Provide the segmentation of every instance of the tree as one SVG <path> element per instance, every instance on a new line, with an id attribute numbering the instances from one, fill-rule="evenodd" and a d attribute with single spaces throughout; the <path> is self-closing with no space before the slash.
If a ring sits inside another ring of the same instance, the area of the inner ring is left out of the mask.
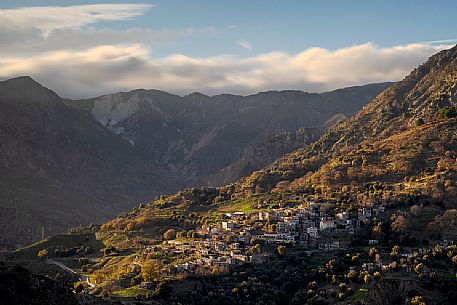
<path id="1" fill-rule="evenodd" d="M 151 281 L 156 280 L 159 278 L 161 267 L 161 265 L 158 260 L 152 259 L 150 259 L 143 263 L 142 267 L 141 268 L 141 274 L 145 282 L 146 281 Z"/>
<path id="2" fill-rule="evenodd" d="M 352 282 L 356 282 L 357 281 L 358 273 L 356 270 L 350 270 L 348 274 L 346 275 L 348 279 L 352 281 Z"/>
<path id="3" fill-rule="evenodd" d="M 381 273 L 377 271 L 375 273 L 374 271 L 374 276 L 375 280 L 379 280 L 381 277 Z"/>
<path id="4" fill-rule="evenodd" d="M 126 227 L 127 232 L 128 231 L 130 231 L 134 230 L 134 226 L 133 223 L 129 222 Z"/>
<path id="5" fill-rule="evenodd" d="M 415 123 L 416 126 L 420 126 L 424 124 L 425 123 L 423 119 L 424 118 L 418 118 Z"/>
<path id="6" fill-rule="evenodd" d="M 249 248 L 248 253 L 249 254 L 251 255 L 256 254 L 261 252 L 261 248 L 260 244 L 256 244 L 256 245 Z"/>
<path id="7" fill-rule="evenodd" d="M 391 252 L 390 255 L 393 258 L 397 258 L 401 250 L 401 248 L 397 245 L 393 247 Z"/>
<path id="8" fill-rule="evenodd" d="M 37 254 L 38 257 L 41 258 L 45 258 L 48 254 L 48 250 L 46 249 L 42 249 L 44 250 L 40 250 Z"/>
<path id="9" fill-rule="evenodd" d="M 366 285 L 367 284 L 370 282 L 371 278 L 372 277 L 368 274 L 367 273 L 364 277 L 364 281 Z"/>
<path id="10" fill-rule="evenodd" d="M 423 271 L 424 267 L 422 263 L 417 264 L 414 268 L 414 271 L 419 274 L 421 274 Z"/>
<path id="11" fill-rule="evenodd" d="M 420 296 L 414 296 L 411 300 L 411 305 L 426 305 L 425 300 Z"/>
<path id="12" fill-rule="evenodd" d="M 79 293 L 84 291 L 84 287 L 82 283 L 80 282 L 76 285 L 75 290 L 76 291 L 74 292 Z"/>
<path id="13" fill-rule="evenodd" d="M 218 276 L 220 273 L 219 269 L 215 268 L 213 270 L 212 268 L 211 275 L 214 276 Z"/>
<path id="14" fill-rule="evenodd" d="M 419 215 L 421 211 L 421 207 L 417 205 L 413 205 L 410 209 L 410 211 L 413 216 L 417 216 Z"/>
<path id="15" fill-rule="evenodd" d="M 162 298 L 166 298 L 169 297 L 172 290 L 172 288 L 169 284 L 168 281 L 161 281 L 157 286 L 155 290 L 155 295 L 156 295 Z"/>
<path id="16" fill-rule="evenodd" d="M 170 229 L 166 231 L 163 235 L 164 239 L 169 240 L 175 239 L 176 237 L 176 231 L 174 229 Z"/>
<path id="17" fill-rule="evenodd" d="M 286 250 L 287 251 L 285 246 L 283 245 L 279 245 L 277 248 L 277 252 L 279 256 L 283 256 L 286 254 Z"/>
<path id="18" fill-rule="evenodd" d="M 449 107 L 441 109 L 440 110 L 438 113 L 438 116 L 442 118 L 452 118 L 457 116 L 457 112 L 455 107 Z"/>
<path id="19" fill-rule="evenodd" d="M 375 257 L 375 256 L 378 252 L 378 250 L 374 247 L 373 247 L 369 249 L 369 256 L 371 257 Z"/>

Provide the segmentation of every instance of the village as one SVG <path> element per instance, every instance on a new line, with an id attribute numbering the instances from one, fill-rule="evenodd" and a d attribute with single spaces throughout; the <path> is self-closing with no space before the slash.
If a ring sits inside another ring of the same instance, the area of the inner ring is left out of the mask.
<path id="1" fill-rule="evenodd" d="M 178 263 L 169 265 L 165 269 L 165 274 L 170 275 L 181 273 L 194 274 L 201 274 L 210 272 L 217 273 L 228 272 L 233 265 L 264 262 L 268 259 L 268 253 L 261 251 L 262 247 L 268 247 L 273 249 L 279 245 L 290 248 L 297 248 L 310 254 L 314 251 L 329 251 L 347 249 L 351 241 L 351 237 L 357 229 L 377 220 L 384 211 L 384 207 L 367 207 L 361 208 L 352 213 L 344 212 L 333 214 L 329 211 L 322 211 L 320 203 L 311 202 L 294 207 L 248 213 L 242 212 L 224 213 L 220 222 L 213 226 L 203 226 L 194 232 L 200 238 L 178 238 L 164 241 L 160 244 L 146 247 L 143 252 L 143 260 L 149 254 L 158 251 L 178 258 Z M 376 245 L 378 240 L 369 240 L 368 245 Z"/>

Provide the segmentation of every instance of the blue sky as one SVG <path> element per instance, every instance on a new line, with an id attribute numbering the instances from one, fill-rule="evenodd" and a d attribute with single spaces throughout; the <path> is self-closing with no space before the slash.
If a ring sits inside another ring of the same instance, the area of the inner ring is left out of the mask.
<path id="1" fill-rule="evenodd" d="M 104 93 L 110 90 L 125 90 L 140 86 L 151 87 L 183 93 L 199 90 L 210 94 L 228 91 L 245 94 L 267 89 L 299 89 L 313 91 L 331 90 L 339 86 L 361 84 L 374 81 L 396 80 L 434 53 L 456 42 L 457 19 L 454 15 L 457 5 L 455 1 L 328 1 L 249 1 L 245 0 L 219 1 L 200 0 L 192 1 L 165 0 L 149 1 L 17 1 L 1 0 L 0 5 L 0 37 L 5 43 L 0 48 L 0 62 L 4 75 L 30 74 L 68 96 L 85 96 Z M 75 69 L 57 60 L 63 56 L 80 58 L 82 65 L 91 63 L 88 56 L 95 58 L 100 66 L 97 74 L 98 90 L 89 86 L 94 80 L 75 72 L 59 80 L 53 79 L 48 71 L 57 72 L 59 68 Z M 335 66 L 347 69 L 346 61 L 350 61 L 354 68 L 369 77 L 347 73 L 346 81 L 341 73 L 330 77 L 323 60 L 336 60 Z M 290 71 L 275 71 L 278 76 L 308 74 L 305 78 L 294 77 L 288 82 L 284 79 L 268 82 L 278 64 L 288 65 Z M 65 18 L 59 18 L 61 12 L 50 9 L 57 7 L 77 6 L 70 14 L 76 20 L 69 21 Z M 115 81 L 105 79 L 111 72 L 115 70 L 123 80 Z M 325 70 L 322 76 L 308 68 L 296 69 L 302 65 Z M 390 70 L 376 68 L 386 65 L 386 61 L 395 63 Z M 206 76 L 213 73 L 218 81 L 208 83 Z M 373 66 L 371 70 L 364 70 L 359 67 L 368 63 Z M 87 20 L 87 16 L 100 15 L 101 19 Z M 105 4 L 104 8 L 95 8 L 92 4 Z M 136 82 L 131 75 L 136 73 L 140 74 Z M 129 12 L 129 16 L 123 16 L 121 12 Z M 315 52 L 313 48 L 319 48 L 322 52 Z M 66 79 L 73 86 L 65 85 Z M 57 56 L 55 52 L 67 52 Z M 27 61 L 33 58 L 34 65 Z M 64 87 L 75 87 L 71 91 Z M 193 81 L 200 76 L 200 82 Z M 189 75 L 187 80 L 181 75 Z M 123 5 L 116 8 L 113 4 Z M 360 57 L 360 62 L 353 60 Z"/>

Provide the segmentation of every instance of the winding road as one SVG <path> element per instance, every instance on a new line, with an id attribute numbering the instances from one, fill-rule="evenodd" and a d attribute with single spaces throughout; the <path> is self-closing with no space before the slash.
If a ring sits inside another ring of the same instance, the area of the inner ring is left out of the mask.
<path id="1" fill-rule="evenodd" d="M 87 283 L 91 288 L 96 286 L 94 284 L 90 283 L 89 278 L 89 277 L 85 275 L 75 271 L 64 264 L 60 262 L 56 261 L 52 259 L 48 259 L 47 258 L 46 263 L 52 265 L 50 264 L 55 265 L 68 272 L 75 275 L 79 276 L 80 281 L 83 281 Z"/>

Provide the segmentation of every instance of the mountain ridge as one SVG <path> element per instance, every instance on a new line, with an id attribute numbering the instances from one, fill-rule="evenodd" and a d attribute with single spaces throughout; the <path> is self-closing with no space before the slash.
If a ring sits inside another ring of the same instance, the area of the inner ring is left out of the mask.
<path id="1" fill-rule="evenodd" d="M 171 193 L 188 186 L 199 186 L 207 184 L 208 175 L 233 162 L 248 149 L 262 143 L 277 132 L 291 130 L 298 126 L 325 123 L 314 117 L 312 122 L 308 122 L 308 117 L 295 116 L 293 125 L 269 124 L 268 118 L 275 113 L 269 108 L 264 110 L 262 105 L 272 103 L 251 97 L 240 110 L 246 123 L 240 123 L 239 113 L 230 113 L 234 106 L 239 105 L 242 97 L 229 95 L 224 95 L 202 100 L 199 96 L 181 97 L 156 90 L 135 90 L 131 92 L 103 96 L 94 100 L 73 101 L 61 98 L 29 77 L 21 77 L 0 82 L 0 167 L 4 175 L 0 182 L 0 216 L 2 220 L 0 245 L 12 247 L 38 240 L 41 236 L 41 227 L 45 228 L 45 235 L 63 231 L 80 223 L 100 222 L 108 219 L 142 201 L 152 201 L 158 194 Z M 357 98 L 356 108 L 388 83 L 350 90 Z M 323 114 L 322 119 L 335 114 L 337 109 Z M 327 103 L 334 104 L 339 100 L 334 95 Z M 282 99 L 273 99 L 274 104 L 288 103 Z M 130 99 L 129 107 L 118 107 Z M 262 130 L 270 125 L 276 125 L 268 132 Z M 263 121 L 262 126 L 256 127 L 258 118 Z M 349 99 L 352 93 L 343 96 Z M 319 114 L 319 108 L 312 111 Z M 227 141 L 225 148 L 221 145 Z"/>

